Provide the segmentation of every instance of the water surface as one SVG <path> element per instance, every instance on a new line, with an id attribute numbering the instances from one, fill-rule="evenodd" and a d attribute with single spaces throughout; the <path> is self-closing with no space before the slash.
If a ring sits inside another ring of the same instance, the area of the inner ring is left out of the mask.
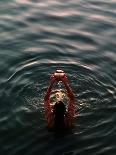
<path id="1" fill-rule="evenodd" d="M 52 155 L 116 155 L 116 68 L 116 46 L 115 42 L 116 38 L 116 0 L 69 0 L 65 1 L 55 0 L 44 0 L 46 1 L 38 0 L 1 0 L 0 3 L 0 147 L 1 145 L 0 155 L 31 155 L 35 154 Z M 43 100 L 44 94 L 48 85 L 49 77 L 52 72 L 59 68 L 63 70 L 67 73 L 69 83 L 74 93 L 76 102 L 75 107 L 76 114 L 75 117 L 75 127 L 72 133 L 61 138 L 55 138 L 53 133 L 49 133 L 46 128 L 44 117 Z"/>

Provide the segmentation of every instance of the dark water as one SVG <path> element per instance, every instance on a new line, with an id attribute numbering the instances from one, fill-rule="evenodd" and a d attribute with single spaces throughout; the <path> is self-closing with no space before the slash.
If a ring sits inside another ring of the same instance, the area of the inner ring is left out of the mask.
<path id="1" fill-rule="evenodd" d="M 37 154 L 44 155 L 116 155 L 116 17 L 116 0 L 69 0 L 65 1 L 55 0 L 5 0 L 1 0 L 0 3 L 0 155 L 35 155 Z M 44 93 L 47 87 L 50 73 L 59 68 L 62 69 L 67 73 L 69 82 L 75 95 L 76 100 L 75 107 L 76 111 L 75 122 L 75 127 L 72 133 L 61 138 L 55 138 L 54 135 L 46 130 L 44 117 L 43 100 Z"/>

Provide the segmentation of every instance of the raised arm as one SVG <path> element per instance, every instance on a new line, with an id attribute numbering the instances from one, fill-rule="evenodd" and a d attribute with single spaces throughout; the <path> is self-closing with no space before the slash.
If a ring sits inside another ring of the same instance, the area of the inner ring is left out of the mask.
<path id="1" fill-rule="evenodd" d="M 67 91 L 68 96 L 70 100 L 74 100 L 74 96 L 72 91 L 68 83 L 66 81 L 64 84 Z"/>
<path id="2" fill-rule="evenodd" d="M 48 86 L 47 91 L 44 98 L 44 104 L 45 114 L 45 118 L 47 122 L 47 127 L 52 127 L 53 125 L 53 120 L 51 108 L 50 103 L 50 96 L 53 86 L 53 85 L 55 81 L 55 80 L 54 76 L 51 76 L 50 81 L 50 85 Z"/>
<path id="3" fill-rule="evenodd" d="M 55 80 L 54 76 L 52 75 L 50 80 L 50 84 L 47 89 L 47 91 L 44 98 L 44 106 L 45 110 L 46 108 L 50 108 L 50 100 L 49 102 L 50 98 L 50 95 L 54 84 Z"/>
<path id="4" fill-rule="evenodd" d="M 74 95 L 67 81 L 67 77 L 65 75 L 62 79 L 63 82 L 65 86 L 69 100 L 68 105 L 68 112 L 70 115 L 70 116 L 74 117 Z"/>

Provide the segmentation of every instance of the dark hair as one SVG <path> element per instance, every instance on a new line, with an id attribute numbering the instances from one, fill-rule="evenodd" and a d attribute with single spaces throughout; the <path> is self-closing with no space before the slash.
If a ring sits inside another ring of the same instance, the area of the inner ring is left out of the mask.
<path id="1" fill-rule="evenodd" d="M 54 126 L 56 130 L 59 130 L 65 127 L 64 124 L 64 117 L 66 109 L 64 103 L 61 101 L 59 101 L 55 103 L 53 111 L 54 113 Z"/>

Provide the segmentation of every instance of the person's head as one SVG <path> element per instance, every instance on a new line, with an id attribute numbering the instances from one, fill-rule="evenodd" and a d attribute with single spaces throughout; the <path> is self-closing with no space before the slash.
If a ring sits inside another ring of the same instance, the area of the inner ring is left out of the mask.
<path id="1" fill-rule="evenodd" d="M 55 127 L 58 128 L 65 126 L 64 125 L 64 117 L 66 109 L 64 103 L 61 101 L 59 101 L 55 103 L 53 111 L 54 113 L 54 119 Z"/>

